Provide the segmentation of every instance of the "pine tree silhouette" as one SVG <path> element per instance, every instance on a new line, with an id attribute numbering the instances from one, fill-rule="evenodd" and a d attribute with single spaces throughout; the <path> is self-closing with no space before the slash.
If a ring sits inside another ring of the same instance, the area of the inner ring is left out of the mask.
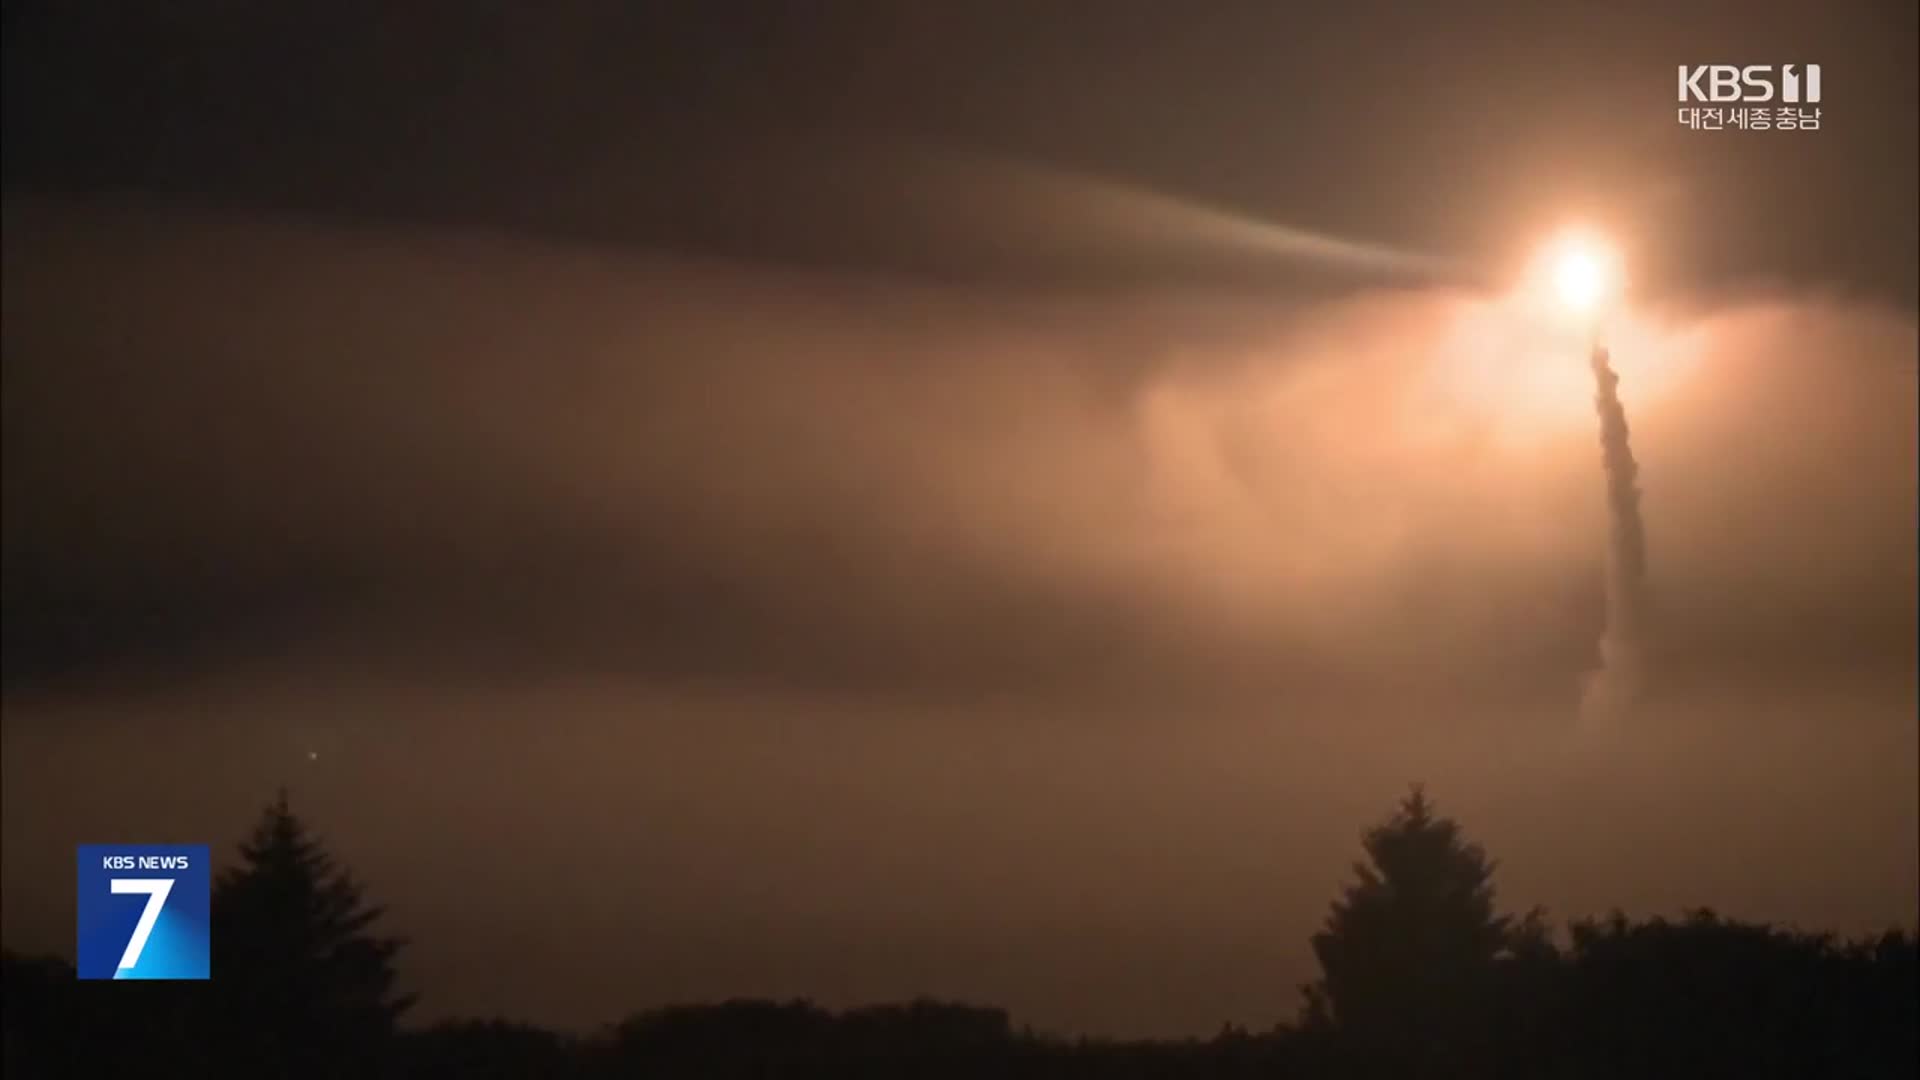
<path id="1" fill-rule="evenodd" d="M 1417 784 L 1389 820 L 1366 831 L 1362 842 L 1369 861 L 1354 864 L 1357 879 L 1332 905 L 1324 929 L 1311 940 L 1323 977 L 1306 988 L 1306 1025 L 1340 1032 L 1393 1068 L 1434 1068 L 1457 1062 L 1481 1033 L 1477 1012 L 1486 1002 L 1496 959 L 1515 945 L 1537 938 L 1538 917 L 1530 916 L 1519 936 L 1511 917 L 1495 914 L 1491 878 L 1495 865 L 1479 845 L 1466 842 L 1457 823 L 1439 816 Z"/>
<path id="2" fill-rule="evenodd" d="M 335 1076 L 361 1072 L 383 1052 L 399 1016 L 412 1004 L 412 997 L 395 993 L 392 960 L 404 942 L 369 932 L 385 909 L 365 903 L 360 885 L 331 859 L 290 809 L 284 788 L 240 848 L 241 864 L 220 874 L 212 898 L 212 977 L 220 999 L 221 1024 L 236 1055 L 273 1076 Z"/>

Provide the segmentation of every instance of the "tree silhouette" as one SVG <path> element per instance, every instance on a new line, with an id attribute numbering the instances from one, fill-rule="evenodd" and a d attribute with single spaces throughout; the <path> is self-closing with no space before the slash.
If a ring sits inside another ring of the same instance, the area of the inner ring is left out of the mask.
<path id="1" fill-rule="evenodd" d="M 334 863 L 291 810 L 283 789 L 240 849 L 242 864 L 221 873 L 212 895 L 212 977 L 219 992 L 221 1020 L 237 1056 L 273 1075 L 333 1076 L 362 1071 L 381 1052 L 412 998 L 395 994 L 392 961 L 403 942 L 368 932 L 384 909 L 364 903 L 359 883 Z"/>
<path id="2" fill-rule="evenodd" d="M 1364 832 L 1363 845 L 1369 861 L 1354 863 L 1357 879 L 1332 906 L 1324 928 L 1311 939 L 1323 977 L 1306 988 L 1306 1025 L 1339 1032 L 1388 1066 L 1430 1068 L 1454 1064 L 1483 1033 L 1479 1012 L 1489 1000 L 1496 960 L 1515 945 L 1533 951 L 1552 946 L 1542 941 L 1537 913 L 1519 925 L 1494 911 L 1493 864 L 1479 845 L 1465 842 L 1457 822 L 1439 816 L 1417 784 L 1388 820 Z"/>
<path id="3" fill-rule="evenodd" d="M 1517 919 L 1495 913 L 1491 860 L 1415 788 L 1388 820 L 1363 834 L 1367 856 L 1313 941 L 1324 975 L 1307 989 L 1306 1024 L 1257 1034 L 1229 1025 L 1210 1041 L 1066 1039 L 1017 1030 L 1002 1009 L 930 1000 L 833 1012 L 803 1000 L 657 1006 L 593 1035 L 578 1036 L 507 1021 L 453 1021 L 413 1033 L 394 1030 L 409 1000 L 394 993 L 391 962 L 400 943 L 369 932 L 380 915 L 292 813 L 282 792 L 215 888 L 212 981 L 78 981 L 67 959 L 0 952 L 0 1052 L 5 1078 L 147 1075 L 436 1080 L 531 1076 L 554 1080 L 640 1076 L 879 1078 L 1165 1077 L 1222 1080 L 1257 1077 L 1661 1077 L 1912 1077 L 1920 1023 L 1920 941 L 1904 930 L 1856 941 L 1694 912 L 1681 919 L 1576 921 L 1562 951 L 1537 911 Z"/>
<path id="4" fill-rule="evenodd" d="M 1584 920 L 1570 926 L 1574 998 L 1562 1036 L 1586 1062 L 1606 1068 L 1609 1075 L 1646 1075 L 1655 1070 L 1697 1077 L 1912 1076 L 1917 1047 L 1914 945 L 1908 936 L 1894 932 L 1875 940 L 1842 945 L 1829 935 L 1728 920 L 1702 908 L 1675 922 L 1660 918 L 1635 923 L 1618 913 L 1606 921 Z"/>

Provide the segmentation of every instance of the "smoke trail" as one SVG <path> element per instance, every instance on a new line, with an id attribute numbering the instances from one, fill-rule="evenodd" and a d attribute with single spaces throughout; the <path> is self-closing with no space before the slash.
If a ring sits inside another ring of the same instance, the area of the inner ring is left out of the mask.
<path id="1" fill-rule="evenodd" d="M 1080 207 L 1083 214 L 1108 226 L 1116 234 L 1179 242 L 1219 250 L 1340 265 L 1363 271 L 1441 279 L 1461 276 L 1468 269 L 1463 261 L 1279 224 L 1117 182 L 1062 172 L 1045 173 L 1035 169 L 1027 174 L 1030 185 L 1059 193 L 1066 205 Z"/>
<path id="2" fill-rule="evenodd" d="M 1137 185 L 1049 165 L 990 155 L 923 148 L 887 158 L 886 174 L 902 177 L 901 194 L 920 208 L 914 219 L 939 223 L 957 231 L 941 235 L 942 242 L 964 246 L 1002 239 L 1030 259 L 1078 252 L 1107 257 L 1129 254 L 1144 257 L 1181 251 L 1227 258 L 1245 257 L 1277 264 L 1294 263 L 1415 282 L 1485 283 L 1488 270 L 1473 261 L 1281 224 Z"/>
<path id="3" fill-rule="evenodd" d="M 1646 590 L 1647 556 L 1637 481 L 1638 468 L 1630 447 L 1628 422 L 1617 392 L 1619 378 L 1611 367 L 1608 350 L 1596 344 L 1590 359 L 1596 382 L 1595 404 L 1600 422 L 1600 439 L 1607 482 L 1610 529 L 1607 575 L 1606 627 L 1600 644 L 1601 664 L 1588 683 L 1582 711 L 1592 717 L 1630 706 L 1644 687 L 1647 603 Z"/>

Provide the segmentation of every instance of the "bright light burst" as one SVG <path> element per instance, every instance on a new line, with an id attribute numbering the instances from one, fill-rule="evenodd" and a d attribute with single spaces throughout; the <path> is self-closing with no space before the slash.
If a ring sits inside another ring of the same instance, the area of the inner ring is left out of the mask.
<path id="1" fill-rule="evenodd" d="M 1593 315 L 1616 298 L 1623 283 L 1619 258 L 1605 242 L 1590 233 L 1571 230 L 1562 234 L 1550 245 L 1542 262 L 1542 273 L 1550 280 L 1553 293 L 1562 309 L 1577 315 Z"/>
<path id="2" fill-rule="evenodd" d="M 1555 273 L 1556 288 L 1563 302 L 1577 310 L 1589 310 L 1601 297 L 1604 286 L 1603 271 L 1598 260 L 1588 251 L 1569 251 L 1560 256 Z"/>
<path id="3" fill-rule="evenodd" d="M 1697 334 L 1678 330 L 1630 304 L 1626 260 L 1604 234 L 1589 228 L 1568 228 L 1548 236 L 1534 248 L 1515 287 L 1501 296 L 1461 305 L 1432 355 L 1432 384 L 1448 406 L 1435 408 L 1432 415 L 1441 422 L 1477 422 L 1481 430 L 1523 447 L 1573 432 L 1588 438 L 1593 424 L 1593 379 L 1586 362 L 1593 343 L 1604 340 L 1612 352 L 1612 362 L 1638 406 L 1654 407 L 1688 378 L 1701 343 Z"/>

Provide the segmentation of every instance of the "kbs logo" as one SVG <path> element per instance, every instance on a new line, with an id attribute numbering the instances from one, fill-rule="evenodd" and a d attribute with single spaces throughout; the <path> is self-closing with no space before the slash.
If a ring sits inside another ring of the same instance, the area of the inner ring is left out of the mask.
<path id="1" fill-rule="evenodd" d="M 76 975 L 81 979 L 209 979 L 210 848 L 206 845 L 80 845 L 77 850 L 78 874 Z"/>
<path id="2" fill-rule="evenodd" d="M 1781 64 L 1775 74 L 1775 65 L 1678 65 L 1678 98 L 1679 102 L 1745 103 L 1750 104 L 1772 102 L 1816 104 L 1821 100 L 1820 64 Z"/>
<path id="3" fill-rule="evenodd" d="M 1821 68 L 1819 64 L 1678 66 L 1678 124 L 1696 131 L 1818 131 L 1823 124 L 1822 109 L 1801 107 L 1821 102 Z M 1694 102 L 1711 103 L 1699 108 Z"/>

